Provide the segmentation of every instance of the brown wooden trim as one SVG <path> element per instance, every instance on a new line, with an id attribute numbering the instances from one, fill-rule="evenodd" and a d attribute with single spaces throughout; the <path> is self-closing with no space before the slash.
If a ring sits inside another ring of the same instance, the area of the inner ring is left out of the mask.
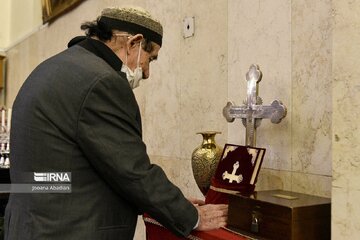
<path id="1" fill-rule="evenodd" d="M 65 13 L 69 11 L 77 6 L 82 2 L 86 0 L 42 0 L 42 7 L 43 19 L 43 23 L 54 21 L 56 18 Z"/>

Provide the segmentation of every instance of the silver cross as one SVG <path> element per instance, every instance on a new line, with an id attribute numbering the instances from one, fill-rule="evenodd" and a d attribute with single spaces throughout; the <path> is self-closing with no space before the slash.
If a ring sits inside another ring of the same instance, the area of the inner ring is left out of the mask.
<path id="1" fill-rule="evenodd" d="M 237 181 L 235 182 L 239 183 L 243 180 L 243 176 L 241 174 L 237 175 L 236 176 L 236 172 L 239 167 L 239 161 L 238 161 L 234 163 L 232 172 L 231 174 L 226 171 L 225 171 L 222 175 L 223 180 L 224 180 L 228 179 L 230 184 L 231 183 L 234 181 Z"/>
<path id="2" fill-rule="evenodd" d="M 262 99 L 258 95 L 258 85 L 262 77 L 262 73 L 259 68 L 257 64 L 252 64 L 249 69 L 248 73 L 246 74 L 247 86 L 247 98 L 242 106 L 235 106 L 235 104 L 231 102 L 227 103 L 223 110 L 223 114 L 228 122 L 233 122 L 237 118 L 241 118 L 244 126 L 246 127 L 246 133 L 245 142 L 247 146 L 256 146 L 256 128 L 260 126 L 262 118 L 269 118 L 272 123 L 280 123 L 282 119 L 286 116 L 287 110 L 280 100 L 275 100 L 269 105 L 262 105 Z"/>

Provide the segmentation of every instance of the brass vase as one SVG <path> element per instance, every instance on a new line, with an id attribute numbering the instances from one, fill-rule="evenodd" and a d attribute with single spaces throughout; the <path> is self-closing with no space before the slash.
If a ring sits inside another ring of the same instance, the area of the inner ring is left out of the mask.
<path id="1" fill-rule="evenodd" d="M 206 131 L 197 133 L 202 135 L 203 139 L 202 144 L 193 150 L 192 157 L 191 159 L 193 174 L 198 187 L 203 194 L 205 196 L 210 187 L 211 179 L 214 175 L 220 159 L 222 152 L 222 148 L 216 144 L 215 139 L 216 134 L 220 134 L 222 132 L 212 131 Z"/>

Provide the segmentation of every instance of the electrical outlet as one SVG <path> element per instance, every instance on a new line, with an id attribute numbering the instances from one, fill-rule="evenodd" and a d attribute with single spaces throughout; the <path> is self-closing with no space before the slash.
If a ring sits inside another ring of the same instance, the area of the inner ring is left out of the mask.
<path id="1" fill-rule="evenodd" d="M 195 28 L 194 23 L 195 25 L 194 21 L 194 17 L 185 17 L 183 21 L 183 30 L 184 38 L 186 38 L 194 36 L 194 32 Z"/>

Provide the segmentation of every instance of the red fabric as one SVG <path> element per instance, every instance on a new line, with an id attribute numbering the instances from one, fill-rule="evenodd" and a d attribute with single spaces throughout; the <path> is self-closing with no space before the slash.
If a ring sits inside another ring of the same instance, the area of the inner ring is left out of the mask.
<path id="1" fill-rule="evenodd" d="M 224 229 L 217 229 L 219 230 L 215 230 L 204 232 L 198 232 L 194 233 L 195 236 L 201 238 L 199 239 L 208 240 L 247 240 L 248 238 L 239 235 L 228 231 Z"/>
<path id="2" fill-rule="evenodd" d="M 144 220 L 146 228 L 146 239 L 149 240 L 189 240 L 187 239 L 196 240 L 248 240 L 248 238 L 239 235 L 226 230 L 227 229 L 219 229 L 205 232 L 201 231 L 192 231 L 190 235 L 186 238 L 178 237 L 162 226 L 153 219 L 146 215 L 145 214 Z"/>

